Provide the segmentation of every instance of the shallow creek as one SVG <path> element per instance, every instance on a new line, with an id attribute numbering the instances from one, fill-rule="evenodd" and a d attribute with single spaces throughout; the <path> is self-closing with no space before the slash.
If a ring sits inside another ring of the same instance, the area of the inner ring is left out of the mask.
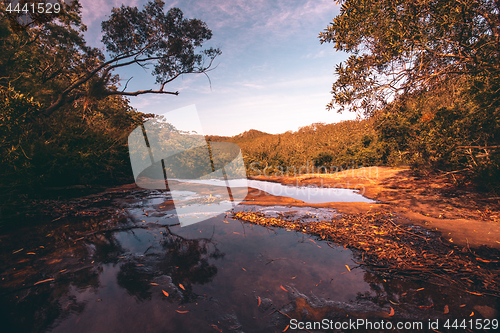
<path id="1" fill-rule="evenodd" d="M 350 318 L 377 321 L 422 321 L 426 329 L 429 320 L 468 319 L 473 311 L 475 318 L 490 317 L 499 307 L 498 299 L 464 293 L 453 289 L 424 282 L 418 283 L 392 279 L 389 275 L 359 267 L 354 262 L 356 254 L 346 249 L 306 235 L 282 229 L 269 229 L 231 219 L 229 214 L 222 214 L 204 221 L 181 228 L 174 212 L 168 204 L 171 199 L 169 192 L 152 191 L 133 191 L 111 201 L 115 213 L 94 217 L 65 218 L 32 227 L 11 229 L 1 235 L 0 319 L 6 332 L 282 332 L 290 323 L 290 319 L 346 321 Z M 275 206 L 267 207 L 240 205 L 234 209 L 259 211 L 268 216 L 282 216 L 308 221 L 326 220 L 337 214 L 333 209 Z M 196 202 L 206 197 L 194 193 L 185 192 L 186 204 L 197 205 L 196 214 L 203 215 L 206 206 Z"/>

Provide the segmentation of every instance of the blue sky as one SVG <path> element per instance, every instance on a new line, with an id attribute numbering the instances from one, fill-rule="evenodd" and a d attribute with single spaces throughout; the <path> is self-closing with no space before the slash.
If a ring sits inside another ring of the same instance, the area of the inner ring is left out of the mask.
<path id="1" fill-rule="evenodd" d="M 178 1 L 165 1 L 165 8 L 179 7 L 187 18 L 196 18 L 206 22 L 214 37 L 204 45 L 219 47 L 223 53 L 214 62 L 219 66 L 209 73 L 211 85 L 205 75 L 186 75 L 169 84 L 169 91 L 180 91 L 179 96 L 167 95 L 144 95 L 130 98 L 132 106 L 145 113 L 161 114 L 189 105 L 195 104 L 201 120 L 205 134 L 235 135 L 250 129 L 255 129 L 270 133 L 281 133 L 318 122 L 331 123 L 355 118 L 355 114 L 328 111 L 324 108 L 331 99 L 330 92 L 334 78 L 334 66 L 347 58 L 345 54 L 334 51 L 332 44 L 320 44 L 318 35 L 339 12 L 339 7 L 331 0 L 204 0 L 182 0 Z M 83 20 L 87 26 L 86 39 L 91 46 L 102 47 L 100 25 L 101 21 L 106 20 L 112 8 L 123 4 L 142 8 L 146 1 L 140 0 L 81 0 Z M 117 71 L 124 82 L 131 77 L 128 87 L 132 89 L 154 88 L 154 78 L 138 66 Z"/>

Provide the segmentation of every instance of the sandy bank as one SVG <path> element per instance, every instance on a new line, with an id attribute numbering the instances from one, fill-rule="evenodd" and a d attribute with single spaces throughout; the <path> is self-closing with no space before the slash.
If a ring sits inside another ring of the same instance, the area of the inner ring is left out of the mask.
<path id="1" fill-rule="evenodd" d="M 456 188 L 447 177 L 417 177 L 412 175 L 409 169 L 405 168 L 379 167 L 371 167 L 345 171 L 334 174 L 307 174 L 296 176 L 274 177 L 258 176 L 251 179 L 271 181 L 286 184 L 346 188 L 356 189 L 370 199 L 377 200 L 378 204 L 358 203 L 343 203 L 307 204 L 297 200 L 289 198 L 273 196 L 263 192 L 251 189 L 244 203 L 248 204 L 329 207 L 346 214 L 381 211 L 390 211 L 398 214 L 403 222 L 421 225 L 431 229 L 440 231 L 445 239 L 458 245 L 476 247 L 484 245 L 500 249 L 500 199 L 463 189 Z"/>

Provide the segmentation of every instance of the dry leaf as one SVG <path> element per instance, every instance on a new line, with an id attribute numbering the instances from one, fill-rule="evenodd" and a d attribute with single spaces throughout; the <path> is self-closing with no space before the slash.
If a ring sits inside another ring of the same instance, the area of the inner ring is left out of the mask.
<path id="1" fill-rule="evenodd" d="M 246 269 L 242 267 L 242 270 L 246 271 Z"/>
<path id="2" fill-rule="evenodd" d="M 286 289 L 281 285 L 280 285 L 281 289 L 282 289 L 287 292 L 289 291 Z"/>
<path id="3" fill-rule="evenodd" d="M 175 310 L 176 312 L 184 314 L 184 313 L 188 313 L 190 311 L 185 311 Z"/>
<path id="4" fill-rule="evenodd" d="M 393 308 L 391 306 L 391 312 L 390 310 L 389 316 L 394 316 L 395 312 Z"/>
<path id="5" fill-rule="evenodd" d="M 52 278 L 48 279 L 40 281 L 39 281 L 33 284 L 35 285 L 50 281 L 54 281 L 54 279 Z"/>
<path id="6" fill-rule="evenodd" d="M 316 244 L 317 243 L 313 240 L 311 239 L 307 239 L 310 241 Z"/>
<path id="7" fill-rule="evenodd" d="M 295 276 L 290 279 L 295 279 L 297 277 Z"/>
<path id="8" fill-rule="evenodd" d="M 465 307 L 467 305 L 465 304 L 461 305 L 459 306 L 461 307 Z"/>
<path id="9" fill-rule="evenodd" d="M 422 288 L 415 290 L 416 291 L 420 291 L 425 289 L 426 288 Z"/>
<path id="10" fill-rule="evenodd" d="M 445 314 L 449 313 L 449 309 L 448 305 L 445 305 L 444 310 L 444 314 Z"/>
<path id="11" fill-rule="evenodd" d="M 351 271 L 348 265 L 346 264 L 345 266 L 348 270 L 350 272 Z"/>
<path id="12" fill-rule="evenodd" d="M 289 326 L 288 324 L 287 327 L 281 332 L 284 332 L 288 330 Z"/>
<path id="13" fill-rule="evenodd" d="M 258 297 L 258 308 L 261 304 L 261 299 L 262 298 Z"/>
<path id="14" fill-rule="evenodd" d="M 150 283 L 150 285 L 158 286 L 157 285 L 159 284 L 155 283 Z"/>
<path id="15" fill-rule="evenodd" d="M 470 315 L 470 317 L 474 316 L 474 312 L 472 311 Z"/>
<path id="16" fill-rule="evenodd" d="M 166 291 L 162 290 L 163 294 L 168 297 L 169 295 Z"/>
<path id="17" fill-rule="evenodd" d="M 183 290 L 185 290 L 184 286 L 181 284 L 179 284 L 179 287 Z"/>

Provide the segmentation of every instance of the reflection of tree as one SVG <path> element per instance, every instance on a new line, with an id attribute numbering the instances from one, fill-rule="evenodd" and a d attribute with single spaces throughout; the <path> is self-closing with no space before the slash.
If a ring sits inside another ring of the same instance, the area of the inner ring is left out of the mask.
<path id="1" fill-rule="evenodd" d="M 215 265 L 209 263 L 209 259 L 218 259 L 224 257 L 225 254 L 219 251 L 211 239 L 202 238 L 196 239 L 188 239 L 173 233 L 167 228 L 167 232 L 163 234 L 162 246 L 164 251 L 160 254 L 155 254 L 148 256 L 147 262 L 139 266 L 133 263 L 128 263 L 121 266 L 120 271 L 117 277 L 117 281 L 120 286 L 126 289 L 128 293 L 135 296 L 139 299 L 149 299 L 151 295 L 152 282 L 156 276 L 170 276 L 173 283 L 177 288 L 181 283 L 184 288 L 182 302 L 190 302 L 196 300 L 197 296 L 192 291 L 192 284 L 204 284 L 210 282 L 214 278 L 217 273 L 217 269 Z"/>

